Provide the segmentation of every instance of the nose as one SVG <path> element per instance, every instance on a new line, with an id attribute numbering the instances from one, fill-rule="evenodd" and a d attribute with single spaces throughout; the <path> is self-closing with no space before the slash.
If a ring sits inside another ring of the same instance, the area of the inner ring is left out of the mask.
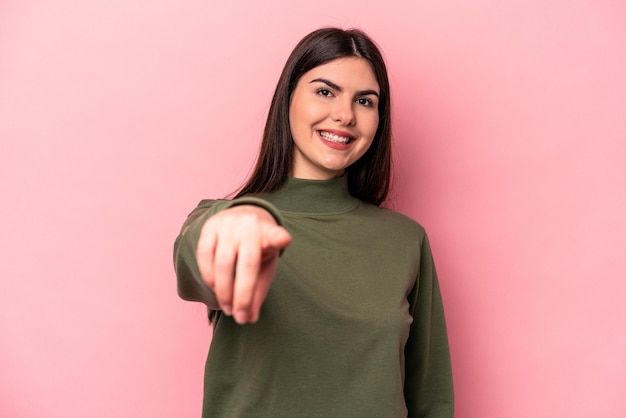
<path id="1" fill-rule="evenodd" d="M 354 125 L 355 121 L 355 116 L 353 106 L 353 102 L 350 100 L 337 100 L 333 108 L 332 112 L 332 117 L 333 121 L 338 122 L 344 126 L 350 126 Z"/>

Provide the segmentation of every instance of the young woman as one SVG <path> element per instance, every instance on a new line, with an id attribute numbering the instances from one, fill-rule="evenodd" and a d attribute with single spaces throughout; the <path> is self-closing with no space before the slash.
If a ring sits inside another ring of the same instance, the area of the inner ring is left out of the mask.
<path id="1" fill-rule="evenodd" d="M 341 417 L 453 417 L 453 392 L 449 352 L 441 295 L 426 234 L 417 222 L 381 206 L 389 190 L 391 163 L 390 91 L 385 64 L 374 42 L 361 31 L 329 28 L 313 31 L 299 42 L 284 67 L 272 101 L 256 168 L 242 190 L 232 200 L 205 200 L 189 215 L 175 244 L 175 265 L 181 298 L 206 303 L 214 331 L 205 371 L 203 417 Z"/>

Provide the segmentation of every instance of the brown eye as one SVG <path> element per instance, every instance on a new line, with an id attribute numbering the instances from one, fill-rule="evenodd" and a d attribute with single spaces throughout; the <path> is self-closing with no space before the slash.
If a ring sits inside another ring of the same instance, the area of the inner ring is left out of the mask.
<path id="1" fill-rule="evenodd" d="M 367 98 L 361 98 L 357 99 L 357 101 L 358 104 L 368 107 L 373 107 L 374 105 L 373 101 L 371 99 Z"/>
<path id="2" fill-rule="evenodd" d="M 316 90 L 316 93 L 321 96 L 327 97 L 331 97 L 332 96 L 332 92 L 330 90 L 326 89 L 320 89 Z"/>

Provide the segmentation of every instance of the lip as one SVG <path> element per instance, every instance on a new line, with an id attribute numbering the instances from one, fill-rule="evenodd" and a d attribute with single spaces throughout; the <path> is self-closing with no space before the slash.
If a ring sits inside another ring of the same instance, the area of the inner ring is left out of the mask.
<path id="1" fill-rule="evenodd" d="M 330 148 L 341 151 L 346 150 L 350 148 L 354 142 L 355 137 L 349 133 L 345 131 L 338 130 L 332 129 L 320 129 L 316 131 L 318 137 L 322 142 L 322 143 Z M 325 138 L 321 136 L 321 132 L 327 132 L 338 136 L 350 138 L 349 139 L 348 143 L 344 144 L 326 140 Z"/>
<path id="2" fill-rule="evenodd" d="M 327 132 L 338 136 L 350 138 L 350 142 L 356 138 L 352 134 L 346 131 L 334 129 L 317 129 L 319 135 L 319 132 Z"/>

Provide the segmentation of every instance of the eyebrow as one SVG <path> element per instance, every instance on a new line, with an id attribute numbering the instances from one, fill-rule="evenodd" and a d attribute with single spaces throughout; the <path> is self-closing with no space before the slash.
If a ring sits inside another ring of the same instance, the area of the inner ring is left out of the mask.
<path id="1" fill-rule="evenodd" d="M 317 78 L 313 80 L 309 83 L 319 82 L 323 83 L 327 85 L 331 88 L 341 92 L 343 91 L 343 88 L 329 80 L 322 78 Z M 376 90 L 368 89 L 366 90 L 359 91 L 355 94 L 358 96 L 369 95 L 374 95 L 379 98 L 379 94 Z"/>

